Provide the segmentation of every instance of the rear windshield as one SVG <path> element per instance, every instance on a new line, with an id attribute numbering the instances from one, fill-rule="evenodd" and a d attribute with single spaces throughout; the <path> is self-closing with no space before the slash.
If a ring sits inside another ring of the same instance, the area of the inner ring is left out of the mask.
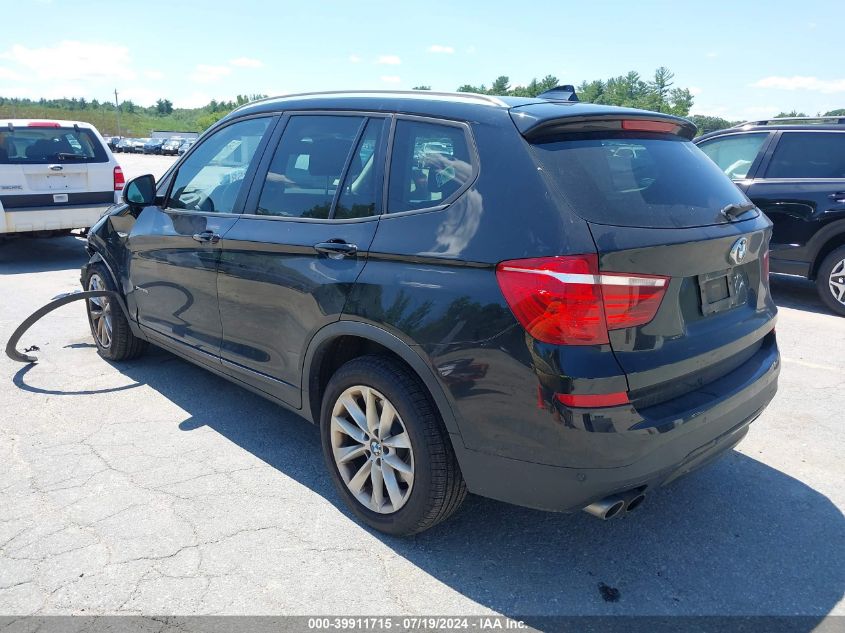
<path id="1" fill-rule="evenodd" d="M 91 130 L 80 128 L 38 127 L 0 128 L 0 164 L 41 164 L 63 162 L 80 162 L 89 163 L 108 162 L 108 157 L 102 144 Z"/>
<path id="2" fill-rule="evenodd" d="M 672 136 L 631 137 L 626 135 L 608 138 L 606 133 L 599 137 L 587 134 L 531 144 L 533 151 L 550 185 L 562 195 L 579 216 L 591 222 L 613 225 L 661 228 L 702 226 L 725 222 L 719 211 L 730 203 L 744 204 L 748 199 L 704 153 L 689 141 Z"/>

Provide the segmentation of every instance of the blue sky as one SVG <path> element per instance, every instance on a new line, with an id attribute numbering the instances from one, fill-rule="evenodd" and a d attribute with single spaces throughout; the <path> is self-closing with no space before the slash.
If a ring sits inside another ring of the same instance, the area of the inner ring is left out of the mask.
<path id="1" fill-rule="evenodd" d="M 696 102 L 693 112 L 742 119 L 767 116 L 795 108 L 811 114 L 845 106 L 845 65 L 839 42 L 841 38 L 840 2 L 809 0 L 799 3 L 715 1 L 694 3 L 641 0 L 637 2 L 513 2 L 489 0 L 457 2 L 281 1 L 239 0 L 223 2 L 183 0 L 5 0 L 0 38 L 0 96 L 109 98 L 115 87 L 123 98 L 147 105 L 164 96 L 179 106 L 192 107 L 240 93 L 278 94 L 325 89 L 408 89 L 423 83 L 439 90 L 453 90 L 462 83 L 487 84 L 502 73 L 515 85 L 552 73 L 566 83 L 623 74 L 632 69 L 649 76 L 657 66 L 666 65 L 675 73 L 676 85 L 691 88 Z"/>

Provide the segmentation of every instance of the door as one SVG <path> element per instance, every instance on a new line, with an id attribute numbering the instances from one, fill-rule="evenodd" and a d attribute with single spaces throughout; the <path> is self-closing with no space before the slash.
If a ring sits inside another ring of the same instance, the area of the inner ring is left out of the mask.
<path id="1" fill-rule="evenodd" d="M 773 271 L 807 276 L 811 265 L 823 241 L 814 239 L 826 225 L 845 221 L 845 131 L 782 131 L 767 164 L 763 166 L 764 176 L 753 181 L 747 191 L 749 196 L 773 221 L 771 264 Z"/>
<path id="2" fill-rule="evenodd" d="M 127 243 L 130 253 L 129 278 L 139 323 L 165 339 L 185 346 L 206 359 L 218 360 L 221 335 L 221 325 L 217 301 L 216 278 L 223 238 L 236 222 L 246 194 L 244 183 L 254 170 L 253 162 L 273 119 L 268 116 L 237 121 L 220 129 L 197 145 L 171 176 L 167 193 L 158 205 L 147 207 L 140 213 L 128 237 Z"/>
<path id="3" fill-rule="evenodd" d="M 381 212 L 384 153 L 389 117 L 352 114 L 294 115 L 287 119 L 274 152 L 268 151 L 252 187 L 244 214 L 225 237 L 217 287 L 223 331 L 221 354 L 224 365 L 257 387 L 297 407 L 301 406 L 300 377 L 303 358 L 309 340 L 318 329 L 340 318 L 347 295 L 365 263 Z"/>

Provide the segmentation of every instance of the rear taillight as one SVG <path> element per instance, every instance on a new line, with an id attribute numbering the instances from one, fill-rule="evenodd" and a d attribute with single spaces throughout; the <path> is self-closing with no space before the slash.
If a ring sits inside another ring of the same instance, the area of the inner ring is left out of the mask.
<path id="1" fill-rule="evenodd" d="M 114 169 L 113 174 L 114 190 L 119 191 L 123 189 L 125 184 L 125 178 L 121 167 L 117 165 Z"/>
<path id="2" fill-rule="evenodd" d="M 499 263 L 496 270 L 497 279 L 504 296 L 514 315 L 530 335 L 539 341 L 561 345 L 583 345 L 606 344 L 609 340 L 608 331 L 642 325 L 652 320 L 659 307 L 668 284 L 668 277 L 599 272 L 597 255 L 591 254 L 583 255 L 514 260 Z"/>
<path id="3" fill-rule="evenodd" d="M 60 124 L 56 122 L 42 121 L 32 121 L 27 124 L 28 127 L 39 128 L 59 128 Z"/>

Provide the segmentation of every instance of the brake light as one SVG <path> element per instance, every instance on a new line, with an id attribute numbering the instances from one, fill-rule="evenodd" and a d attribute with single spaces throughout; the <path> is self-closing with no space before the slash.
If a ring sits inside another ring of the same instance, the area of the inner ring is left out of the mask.
<path id="1" fill-rule="evenodd" d="M 622 120 L 622 130 L 636 131 L 675 133 L 678 131 L 680 126 L 674 123 L 665 121 L 631 120 Z"/>
<path id="2" fill-rule="evenodd" d="M 508 304 L 517 319 L 530 335 L 539 341 L 560 345 L 586 345 L 605 344 L 609 342 L 608 331 L 641 325 L 653 320 L 668 286 L 668 277 L 614 273 L 598 273 L 598 257 L 594 254 L 503 261 L 496 268 L 497 280 Z"/>
<path id="3" fill-rule="evenodd" d="M 125 178 L 121 166 L 115 166 L 113 172 L 113 176 L 114 190 L 119 191 L 123 189 L 125 184 Z"/>
<path id="4" fill-rule="evenodd" d="M 44 128 L 59 128 L 60 124 L 55 122 L 37 121 L 32 122 L 28 123 L 28 127 Z"/>

